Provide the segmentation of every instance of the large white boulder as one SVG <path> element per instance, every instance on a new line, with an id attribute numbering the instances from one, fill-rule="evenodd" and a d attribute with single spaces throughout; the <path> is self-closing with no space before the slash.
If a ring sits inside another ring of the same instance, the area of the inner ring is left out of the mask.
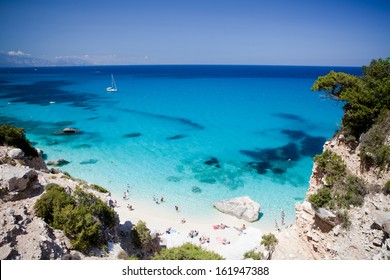
<path id="1" fill-rule="evenodd" d="M 22 159 L 24 157 L 24 153 L 21 149 L 17 148 L 12 148 L 14 149 L 10 149 L 7 154 L 8 154 L 9 157 L 13 159 Z"/>
<path id="2" fill-rule="evenodd" d="M 242 197 L 238 197 L 227 200 L 222 200 L 214 203 L 213 206 L 220 211 L 224 213 L 232 215 L 240 219 L 243 219 L 249 222 L 253 222 L 258 220 L 259 216 L 260 208 L 260 204 L 253 200 L 248 196 L 244 196 Z"/>
<path id="3" fill-rule="evenodd" d="M 8 165 L 0 165 L 0 188 L 4 188 L 10 191 L 23 191 L 28 188 L 34 184 L 38 177 L 38 173 L 34 170 L 29 168 L 24 167 L 20 167 Z"/>

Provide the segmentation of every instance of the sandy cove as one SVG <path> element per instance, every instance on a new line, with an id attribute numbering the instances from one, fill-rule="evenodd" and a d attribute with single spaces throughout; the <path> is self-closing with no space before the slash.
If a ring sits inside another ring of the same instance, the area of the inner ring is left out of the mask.
<path id="1" fill-rule="evenodd" d="M 214 216 L 200 219 L 182 216 L 179 206 L 179 211 L 175 211 L 175 205 L 169 202 L 155 203 L 151 197 L 150 201 L 141 201 L 131 197 L 126 200 L 113 194 L 112 199 L 117 201 L 115 209 L 119 216 L 121 225 L 127 222 L 135 224 L 140 220 L 144 221 L 150 230 L 161 234 L 162 243 L 169 248 L 179 246 L 185 243 L 190 242 L 203 248 L 218 253 L 226 259 L 235 260 L 242 259 L 244 253 L 259 246 L 263 234 L 273 230 L 269 225 L 265 225 L 260 229 L 257 223 L 256 227 L 245 221 L 232 216 L 221 213 L 216 210 Z M 199 238 L 203 235 L 210 238 L 210 242 L 201 244 Z M 212 225 L 219 225 L 222 223 L 228 226 L 224 229 L 214 229 Z M 190 238 L 189 234 L 191 230 L 195 230 L 200 233 L 194 238 Z M 245 223 L 246 229 L 242 234 L 235 228 L 241 228 Z M 166 233 L 167 228 L 172 228 L 175 232 L 170 234 Z M 231 243 L 225 245 L 220 242 L 225 239 Z M 134 210 L 129 210 L 127 204 L 131 204 Z M 183 218 L 187 221 L 184 223 L 180 222 Z"/>

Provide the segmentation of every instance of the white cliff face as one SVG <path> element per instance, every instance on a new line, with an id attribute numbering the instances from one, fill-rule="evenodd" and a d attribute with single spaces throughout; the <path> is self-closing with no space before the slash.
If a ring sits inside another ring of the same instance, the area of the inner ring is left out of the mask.
<path id="1" fill-rule="evenodd" d="M 260 204 L 253 200 L 247 196 L 242 197 L 238 197 L 227 200 L 222 200 L 214 203 L 214 207 L 220 211 L 224 213 L 232 215 L 240 219 L 243 219 L 249 222 L 253 222 L 258 220 L 259 216 L 260 208 Z"/>
<path id="2" fill-rule="evenodd" d="M 32 158 L 22 157 L 20 151 L 7 147 L 0 146 L 0 259 L 25 259 L 29 260 L 40 259 L 60 259 L 68 256 L 76 255 L 85 258 L 83 254 L 73 250 L 70 240 L 64 235 L 62 231 L 53 229 L 43 220 L 35 215 L 33 207 L 35 203 L 40 197 L 44 190 L 44 186 L 50 183 L 54 183 L 64 187 L 67 191 L 72 192 L 76 187 L 87 183 L 83 181 L 71 178 L 56 170 L 49 171 L 42 157 Z M 100 193 L 86 189 L 94 194 L 107 203 L 110 199 L 110 195 Z"/>
<path id="3" fill-rule="evenodd" d="M 351 207 L 348 211 L 350 225 L 348 229 L 344 228 L 331 211 L 321 209 L 315 209 L 307 199 L 324 185 L 318 175 L 315 163 L 314 166 L 306 199 L 302 204 L 296 203 L 296 219 L 295 223 L 283 229 L 275 234 L 279 241 L 272 259 L 343 259 L 347 260 L 380 259 L 388 259 L 390 255 L 390 195 L 386 195 L 383 191 L 383 185 L 390 180 L 390 175 L 387 171 L 380 173 L 376 170 L 363 171 L 360 167 L 359 146 L 355 151 L 351 150 L 337 139 L 333 139 L 325 143 L 324 150 L 328 149 L 341 156 L 347 166 L 348 171 L 363 179 L 369 192 L 365 197 L 362 207 Z"/>

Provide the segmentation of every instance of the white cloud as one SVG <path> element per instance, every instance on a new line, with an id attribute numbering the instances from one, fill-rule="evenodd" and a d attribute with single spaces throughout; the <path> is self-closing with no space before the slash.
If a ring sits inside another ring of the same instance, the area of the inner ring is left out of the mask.
<path id="1" fill-rule="evenodd" d="M 8 55 L 11 56 L 30 56 L 30 54 L 25 53 L 19 50 L 17 51 L 8 51 Z"/>

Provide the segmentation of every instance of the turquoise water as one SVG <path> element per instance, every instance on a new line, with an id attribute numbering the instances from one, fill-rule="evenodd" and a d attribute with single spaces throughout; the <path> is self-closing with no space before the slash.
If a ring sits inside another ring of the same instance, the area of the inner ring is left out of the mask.
<path id="1" fill-rule="evenodd" d="M 120 196 L 129 185 L 132 197 L 151 202 L 153 195 L 162 196 L 173 205 L 179 204 L 184 215 L 201 217 L 213 215 L 212 203 L 217 200 L 248 195 L 261 204 L 262 217 L 258 223 L 273 223 L 274 219 L 279 219 L 282 209 L 286 214 L 286 222 L 294 220 L 294 204 L 304 200 L 312 167 L 312 156 L 321 152 L 323 143 L 334 134 L 342 115 L 341 105 L 323 98 L 317 93 L 310 92 L 310 88 L 318 75 L 324 75 L 332 69 L 359 75 L 359 68 L 252 66 L 120 66 L 108 67 L 21 68 L 0 69 L 0 121 L 25 128 L 29 139 L 38 147 L 44 150 L 48 160 L 62 158 L 71 162 L 61 168 L 72 175 L 103 186 Z M 81 130 L 82 134 L 61 136 L 52 134 L 65 127 L 74 127 Z M 104 90 L 109 85 L 111 72 L 115 77 L 119 92 L 109 93 Z"/>

